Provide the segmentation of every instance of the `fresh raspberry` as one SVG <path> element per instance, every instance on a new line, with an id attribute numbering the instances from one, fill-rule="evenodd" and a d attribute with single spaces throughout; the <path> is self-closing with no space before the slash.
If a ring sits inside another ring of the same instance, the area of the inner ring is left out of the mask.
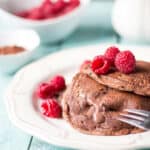
<path id="1" fill-rule="evenodd" d="M 65 3 L 68 4 L 67 7 L 66 6 L 62 12 L 62 14 L 65 14 L 71 11 L 75 8 L 80 5 L 80 1 L 78 0 L 70 0 Z"/>
<path id="2" fill-rule="evenodd" d="M 101 55 L 94 57 L 93 61 L 92 62 L 91 67 L 94 72 L 99 75 L 108 73 L 109 69 L 110 69 L 111 65 L 110 61 L 103 56 Z"/>
<path id="3" fill-rule="evenodd" d="M 52 1 L 54 0 L 44 0 L 42 4 L 39 6 L 35 8 L 29 10 L 25 12 L 18 13 L 15 15 L 22 17 L 27 18 L 25 19 L 39 20 L 51 18 L 58 17 L 67 13 L 71 11 L 80 4 L 80 1 L 78 0 L 67 0 L 69 1 L 62 0 L 58 0 L 55 2 Z"/>
<path id="4" fill-rule="evenodd" d="M 56 88 L 54 89 L 58 92 L 66 88 L 65 80 L 63 76 L 58 75 L 56 76 L 55 77 L 51 79 L 50 84 L 51 84 Z"/>
<path id="5" fill-rule="evenodd" d="M 74 9 L 75 7 L 80 5 L 80 1 L 78 0 L 70 0 L 70 4 L 71 4 Z"/>
<path id="6" fill-rule="evenodd" d="M 116 67 L 120 72 L 128 74 L 134 71 L 136 63 L 135 56 L 131 53 L 133 52 L 128 51 L 124 51 L 119 53 L 118 53 L 115 60 L 115 65 Z"/>
<path id="7" fill-rule="evenodd" d="M 57 99 L 52 98 L 54 99 L 48 99 L 47 101 L 43 101 L 41 105 L 42 110 L 41 110 L 43 115 L 48 116 L 46 117 L 56 118 L 60 118 L 62 115 L 62 108 L 61 107 L 56 100 Z"/>
<path id="8" fill-rule="evenodd" d="M 63 9 L 62 11 L 63 12 L 57 15 L 61 16 L 70 12 L 74 9 L 73 7 L 68 5 L 68 6 Z"/>
<path id="9" fill-rule="evenodd" d="M 52 5 L 48 4 L 45 4 L 45 5 L 41 7 L 42 12 L 44 17 L 46 18 L 50 18 L 51 16 L 51 18 L 55 16 L 54 13 L 54 11 Z"/>
<path id="10" fill-rule="evenodd" d="M 17 16 L 25 18 L 29 15 L 28 11 L 24 11 L 22 12 L 16 13 Z"/>
<path id="11" fill-rule="evenodd" d="M 86 60 L 81 64 L 80 68 L 80 72 L 84 67 L 84 66 L 89 64 L 90 66 L 91 62 L 90 60 Z"/>
<path id="12" fill-rule="evenodd" d="M 40 7 L 36 7 L 38 8 L 33 8 L 33 9 L 29 11 L 29 15 L 26 17 L 29 19 L 35 20 L 39 20 L 43 19 L 43 13 L 42 15 Z"/>
<path id="13" fill-rule="evenodd" d="M 37 92 L 37 96 L 42 99 L 45 99 L 53 97 L 56 93 L 55 88 L 53 85 L 47 83 L 43 83 L 39 85 L 36 92 Z"/>
<path id="14" fill-rule="evenodd" d="M 64 0 L 56 0 L 58 1 L 53 4 L 53 9 L 55 13 L 60 13 L 60 11 L 62 11 L 66 6 L 66 4 Z"/>
<path id="15" fill-rule="evenodd" d="M 50 0 L 46 0 L 44 1 L 43 2 L 41 6 L 40 5 L 41 11 L 41 12 L 46 20 L 46 18 L 50 18 L 54 17 L 55 13 L 54 15 L 53 4 Z"/>
<path id="16" fill-rule="evenodd" d="M 109 59 L 112 65 L 114 65 L 115 58 L 116 56 L 120 51 L 117 47 L 113 46 L 112 46 L 108 48 L 107 48 L 105 53 L 104 56 L 108 59 Z"/>
<path id="17" fill-rule="evenodd" d="M 45 0 L 43 1 L 41 6 L 50 5 L 52 5 L 51 0 Z"/>

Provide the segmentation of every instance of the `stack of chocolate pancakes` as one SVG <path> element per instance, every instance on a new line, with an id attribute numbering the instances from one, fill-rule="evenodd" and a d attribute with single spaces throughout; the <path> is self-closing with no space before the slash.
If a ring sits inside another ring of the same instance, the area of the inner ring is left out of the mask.
<path id="1" fill-rule="evenodd" d="M 143 130 L 138 128 L 122 122 L 116 119 L 119 113 L 126 109 L 137 109 L 150 110 L 150 62 L 138 61 L 136 63 L 136 68 L 134 72 L 130 74 L 124 74 L 118 71 L 113 71 L 105 75 L 96 75 L 91 69 L 90 64 L 85 64 L 82 68 L 80 72 L 76 74 L 66 92 L 64 95 L 62 103 L 63 107 L 63 115 L 64 119 L 68 121 L 73 127 L 83 133 L 97 135 L 123 135 L 135 133 L 143 132 Z"/>

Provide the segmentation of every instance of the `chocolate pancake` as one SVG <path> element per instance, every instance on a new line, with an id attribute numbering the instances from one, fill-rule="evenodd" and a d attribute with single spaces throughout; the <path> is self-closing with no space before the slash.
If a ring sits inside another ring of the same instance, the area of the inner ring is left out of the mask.
<path id="1" fill-rule="evenodd" d="M 72 82 L 70 86 L 68 88 L 63 98 L 62 104 L 63 108 L 63 117 L 76 129 L 84 133 L 96 135 L 124 135 L 132 133 L 138 133 L 144 131 L 140 129 L 119 121 L 116 119 L 119 113 L 123 111 L 123 109 L 130 108 L 149 110 L 150 110 L 150 98 L 136 95 L 131 93 L 120 91 L 115 90 L 100 84 L 86 74 L 80 73 L 74 77 Z"/>
<path id="2" fill-rule="evenodd" d="M 82 67 L 81 72 L 85 73 L 87 74 L 98 82 L 109 87 L 124 91 L 133 92 L 140 95 L 146 96 L 150 96 L 150 62 L 138 61 L 137 60 L 136 67 L 136 68 L 134 72 L 130 74 L 125 74 L 118 71 L 113 71 L 113 70 L 108 73 L 109 74 L 104 75 L 100 75 L 100 76 L 96 74 L 91 70 L 90 65 L 91 64 L 86 64 L 83 66 Z"/>

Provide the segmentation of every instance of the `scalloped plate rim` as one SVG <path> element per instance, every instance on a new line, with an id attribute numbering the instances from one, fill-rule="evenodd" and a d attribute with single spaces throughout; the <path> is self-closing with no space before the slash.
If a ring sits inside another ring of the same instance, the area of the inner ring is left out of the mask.
<path id="1" fill-rule="evenodd" d="M 71 52 L 76 53 L 80 51 L 78 50 L 85 49 L 83 50 L 92 48 L 91 49 L 95 48 L 95 49 L 107 47 L 108 45 L 109 44 L 105 45 L 107 44 L 104 45 L 100 44 L 102 45 L 90 46 L 86 46 L 74 48 L 68 49 L 69 51 L 63 51 L 57 52 L 48 56 L 45 57 L 37 61 L 30 64 L 19 71 L 12 81 L 5 93 L 4 97 L 8 114 L 10 119 L 13 123 L 14 125 L 28 133 L 33 135 L 49 143 L 65 147 L 76 148 L 81 149 L 81 148 L 85 149 L 89 147 L 86 146 L 90 144 L 84 145 L 83 145 L 80 143 L 73 142 L 71 143 L 66 143 L 64 140 L 56 138 L 58 139 L 51 137 L 51 139 L 47 139 L 44 134 L 39 133 L 31 127 L 29 127 L 27 123 L 26 126 L 18 117 L 14 112 L 12 106 L 13 108 L 13 103 L 11 100 L 11 96 L 13 89 L 13 84 L 18 78 L 21 73 L 24 72 L 30 68 L 36 66 L 36 64 L 37 64 L 43 60 L 49 59 L 51 57 L 57 56 L 61 54 L 63 54 L 63 55 L 69 52 L 70 50 Z M 120 145 L 113 145 L 114 147 L 114 149 L 119 148 L 139 148 L 139 146 L 145 146 L 143 145 L 138 145 L 138 143 L 134 143 L 133 145 L 125 145 L 120 147 Z M 122 47 L 133 47 L 138 49 L 141 48 L 150 49 L 150 47 L 146 46 L 145 47 L 141 46 L 140 47 L 134 46 L 127 46 L 119 45 Z M 95 148 L 101 148 L 101 147 L 105 148 L 109 148 L 111 147 L 106 144 L 102 145 L 100 145 Z M 140 138 L 146 133 L 142 133 L 143 134 L 137 134 L 137 137 Z M 150 133 L 147 135 L 148 133 L 145 134 L 148 136 L 150 137 Z M 150 144 L 147 143 L 147 146 L 150 146 Z M 116 43 L 115 45 L 117 45 Z"/>

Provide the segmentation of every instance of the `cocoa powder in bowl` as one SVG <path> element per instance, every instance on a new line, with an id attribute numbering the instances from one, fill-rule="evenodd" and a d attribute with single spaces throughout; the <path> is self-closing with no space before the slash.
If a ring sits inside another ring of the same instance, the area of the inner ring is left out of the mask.
<path id="1" fill-rule="evenodd" d="M 13 54 L 19 53 L 25 51 L 25 48 L 18 46 L 2 46 L 4 47 L 0 47 L 0 55 L 4 55 Z"/>

